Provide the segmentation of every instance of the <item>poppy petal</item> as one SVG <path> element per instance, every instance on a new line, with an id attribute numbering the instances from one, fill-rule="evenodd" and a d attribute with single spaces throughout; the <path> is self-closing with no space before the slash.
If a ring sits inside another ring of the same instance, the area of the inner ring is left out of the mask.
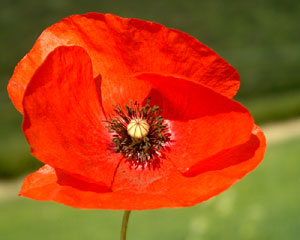
<path id="1" fill-rule="evenodd" d="M 162 207 L 177 207 L 176 203 L 165 196 L 152 193 L 147 193 L 141 194 L 133 192 L 123 192 L 125 191 L 113 192 L 109 191 L 106 187 L 95 185 L 91 188 L 89 184 L 73 177 L 57 169 L 55 169 L 48 165 L 46 165 L 32 174 L 28 175 L 24 181 L 19 195 L 29 198 L 41 201 L 53 201 L 73 207 L 85 209 L 121 209 L 125 210 L 144 209 L 150 209 Z"/>
<path id="2" fill-rule="evenodd" d="M 115 169 L 118 164 L 121 157 L 109 150 L 111 138 L 105 126 L 104 120 L 105 120 L 99 99 L 101 99 L 100 93 L 100 89 L 96 89 L 96 85 L 100 78 L 94 80 L 92 74 L 92 63 L 86 51 L 80 47 L 74 46 L 72 47 L 59 47 L 49 54 L 47 58 L 35 73 L 27 87 L 23 100 L 24 114 L 23 131 L 31 147 L 32 154 L 45 163 L 72 173 L 91 179 L 95 182 L 101 182 L 110 186 Z"/>
<path id="3" fill-rule="evenodd" d="M 264 134 L 259 127 L 255 126 L 253 129 L 252 134 L 249 141 L 215 156 L 202 165 L 201 163 L 190 172 L 186 174 L 184 180 L 181 175 L 174 174 L 173 176 L 169 176 L 170 178 L 167 191 L 167 195 L 171 198 L 176 198 L 182 206 L 190 206 L 206 200 L 224 191 L 255 168 L 263 159 L 266 147 L 266 142 Z M 160 182 L 159 185 L 166 185 L 166 182 Z M 216 163 L 222 163 L 216 167 Z M 186 196 L 183 200 L 180 196 Z M 170 183 L 174 183 L 172 187 Z"/>
<path id="4" fill-rule="evenodd" d="M 128 163 L 122 162 L 117 171 L 112 191 L 100 185 L 90 185 L 63 172 L 46 165 L 36 172 L 26 177 L 19 195 L 37 200 L 58 202 L 70 206 L 79 208 L 106 209 L 124 209 L 128 210 L 147 209 L 152 209 L 166 207 L 176 207 L 191 206 L 206 200 L 226 190 L 239 179 L 252 170 L 262 161 L 266 145 L 264 136 L 261 130 L 257 126 L 253 130 L 250 140 L 242 146 L 238 146 L 217 157 L 221 161 L 225 160 L 232 163 L 222 169 L 211 169 L 192 177 L 184 176 L 177 171 L 167 159 L 164 166 L 165 170 L 157 169 L 158 172 L 150 168 L 137 171 L 129 167 Z M 163 171 L 170 176 L 167 177 L 158 177 Z M 252 153 L 247 155 L 240 155 L 244 150 Z M 118 184 L 122 182 L 125 184 Z"/>
<path id="5" fill-rule="evenodd" d="M 101 74 L 104 81 L 111 82 L 115 82 L 122 81 L 117 73 L 121 73 L 125 76 L 140 72 L 154 72 L 171 75 L 176 75 L 191 79 L 202 84 L 227 97 L 233 97 L 236 93 L 239 87 L 240 79 L 236 70 L 220 57 L 212 50 L 194 38 L 185 33 L 173 29 L 169 29 L 159 24 L 142 20 L 122 18 L 111 14 L 90 13 L 85 15 L 75 15 L 64 19 L 45 30 L 40 36 L 32 49 L 20 62 L 16 68 L 8 86 L 8 91 L 11 98 L 17 109 L 22 113 L 22 99 L 26 86 L 35 72 L 45 59 L 49 53 L 59 46 L 66 45 L 75 45 L 83 47 L 91 57 L 94 70 L 94 77 Z M 103 82 L 103 95 L 109 94 L 112 88 L 110 84 Z"/>
<path id="6" fill-rule="evenodd" d="M 162 116 L 167 120 L 171 131 L 172 137 L 170 145 L 170 151 L 166 153 L 167 157 L 173 161 L 180 171 L 184 172 L 188 171 L 190 167 L 200 161 L 216 154 L 224 149 L 230 148 L 245 142 L 249 139 L 254 123 L 250 113 L 241 105 L 237 102 L 221 95 L 206 87 L 188 80 L 172 76 L 166 76 L 148 73 L 144 73 L 136 76 L 139 80 L 151 83 L 151 90 L 149 94 L 151 97 L 151 104 L 160 106 L 162 112 Z"/>
<path id="7" fill-rule="evenodd" d="M 160 166 L 153 167 L 135 168 L 127 161 L 122 160 L 118 167 L 112 187 L 112 191 L 126 191 L 144 194 L 149 192 L 164 196 L 167 196 L 181 206 L 190 206 L 201 202 L 220 193 L 225 190 L 252 170 L 262 161 L 266 146 L 265 138 L 261 130 L 255 126 L 252 132 L 250 139 L 245 143 L 222 152 L 206 160 L 201 162 L 196 166 L 190 172 L 183 175 L 174 167 L 169 159 L 162 159 Z"/>
<path id="8" fill-rule="evenodd" d="M 113 80 L 107 81 L 103 80 L 101 83 L 101 92 L 102 96 L 101 100 L 105 116 L 109 118 L 117 114 L 114 112 L 115 106 L 124 107 L 125 103 L 127 105 L 131 102 L 129 101 L 137 102 L 142 105 L 146 102 L 148 96 L 151 90 L 151 83 L 144 81 L 140 81 L 133 76 L 125 76 L 119 75 L 119 78 L 123 78 L 121 82 Z M 117 76 L 119 73 L 114 74 Z"/>

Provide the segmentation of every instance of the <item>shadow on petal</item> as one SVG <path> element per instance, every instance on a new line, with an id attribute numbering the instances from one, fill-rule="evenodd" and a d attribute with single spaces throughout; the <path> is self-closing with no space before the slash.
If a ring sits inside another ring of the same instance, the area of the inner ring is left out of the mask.
<path id="1" fill-rule="evenodd" d="M 111 189 L 103 183 L 93 183 L 79 179 L 83 177 L 80 177 L 74 176 L 67 174 L 62 171 L 58 169 L 55 169 L 55 171 L 57 178 L 57 183 L 62 186 L 68 186 L 82 191 L 86 191 L 98 193 L 102 193 L 111 192 Z"/>
<path id="2" fill-rule="evenodd" d="M 159 106 L 162 111 L 162 115 L 165 119 L 179 121 L 186 121 L 198 119 L 207 116 L 216 116 L 222 114 L 226 114 L 247 115 L 250 120 L 250 116 L 246 108 L 245 108 L 237 102 L 222 95 L 200 84 L 198 84 L 187 79 L 169 75 L 163 75 L 155 73 L 140 73 L 135 75 L 136 78 L 150 83 L 152 88 L 147 96 L 152 98 L 150 104 Z M 146 100 L 142 103 L 145 104 Z"/>
<path id="3" fill-rule="evenodd" d="M 248 142 L 229 149 L 227 149 L 211 157 L 206 159 L 199 162 L 193 166 L 186 172 L 183 175 L 187 177 L 194 177 L 204 172 L 221 170 L 228 167 L 239 164 L 248 160 L 252 158 L 259 147 L 260 143 L 259 139 L 256 135 L 252 134 Z"/>

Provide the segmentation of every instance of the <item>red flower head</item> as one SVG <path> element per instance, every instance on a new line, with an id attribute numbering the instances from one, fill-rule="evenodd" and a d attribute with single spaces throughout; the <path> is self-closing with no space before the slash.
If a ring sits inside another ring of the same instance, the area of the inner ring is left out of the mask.
<path id="1" fill-rule="evenodd" d="M 25 179 L 20 195 L 38 200 L 54 201 L 78 208 L 113 209 L 146 209 L 190 206 L 206 200 L 225 190 L 256 167 L 263 158 L 266 145 L 263 133 L 255 124 L 248 110 L 232 99 L 239 87 L 239 76 L 235 69 L 213 51 L 191 36 L 176 30 L 166 28 L 160 24 L 134 19 L 127 19 L 109 14 L 90 13 L 68 17 L 46 29 L 37 40 L 33 48 L 18 64 L 8 86 L 10 96 L 17 109 L 24 114 L 23 130 L 33 154 L 46 165 Z"/>

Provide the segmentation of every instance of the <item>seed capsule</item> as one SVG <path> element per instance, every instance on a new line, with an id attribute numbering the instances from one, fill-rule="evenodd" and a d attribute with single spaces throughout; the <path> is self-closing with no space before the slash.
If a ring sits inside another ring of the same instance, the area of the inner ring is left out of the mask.
<path id="1" fill-rule="evenodd" d="M 127 131 L 130 136 L 134 139 L 139 140 L 141 140 L 146 137 L 149 131 L 150 126 L 149 125 L 146 120 L 142 119 L 132 119 L 128 125 L 127 126 Z"/>

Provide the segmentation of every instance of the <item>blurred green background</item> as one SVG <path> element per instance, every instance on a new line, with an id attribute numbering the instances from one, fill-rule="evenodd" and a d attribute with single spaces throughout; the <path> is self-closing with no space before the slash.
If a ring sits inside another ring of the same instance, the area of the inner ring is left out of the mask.
<path id="1" fill-rule="evenodd" d="M 208 1 L 194 0 L 187 1 L 171 0 L 150 1 L 142 0 L 80 0 L 76 1 L 66 0 L 1 0 L 0 15 L 0 115 L 0 239 L 118 239 L 118 235 L 121 213 L 112 211 L 81 211 L 50 203 L 41 203 L 7 196 L 6 190 L 1 190 L 1 186 L 39 167 L 41 164 L 31 156 L 21 130 L 22 117 L 13 107 L 7 95 L 6 86 L 16 64 L 31 48 L 39 34 L 47 27 L 69 15 L 90 12 L 109 12 L 125 17 L 131 17 L 158 22 L 168 27 L 179 29 L 193 35 L 211 48 L 237 68 L 242 78 L 241 87 L 236 99 L 243 103 L 251 111 L 257 123 L 262 124 L 294 118 L 300 115 L 300 0 L 294 0 L 226 0 L 212 0 Z M 300 137 L 273 144 L 268 148 L 265 160 L 258 169 L 225 193 L 205 203 L 192 208 L 173 210 L 162 210 L 139 212 L 133 214 L 130 224 L 129 239 L 183 239 L 187 240 L 204 239 L 298 239 L 300 234 L 300 211 L 299 174 Z"/>

